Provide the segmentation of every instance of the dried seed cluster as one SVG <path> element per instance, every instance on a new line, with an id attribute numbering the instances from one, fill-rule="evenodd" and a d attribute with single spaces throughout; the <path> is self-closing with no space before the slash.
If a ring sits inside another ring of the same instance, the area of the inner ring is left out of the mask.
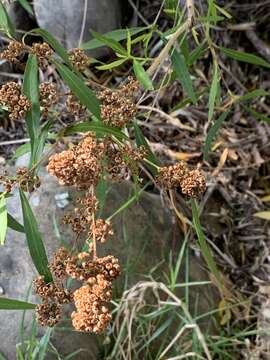
<path id="1" fill-rule="evenodd" d="M 138 88 L 138 84 L 133 78 L 129 78 L 128 83 L 120 87 L 115 91 L 107 89 L 100 91 L 97 95 L 101 102 L 101 116 L 104 122 L 112 126 L 118 127 L 122 127 L 126 125 L 134 118 L 137 113 L 137 108 L 134 99 L 135 93 Z"/>
<path id="2" fill-rule="evenodd" d="M 88 67 L 90 58 L 80 49 L 78 48 L 74 48 L 69 51 L 69 59 L 72 64 L 77 70 L 82 71 L 83 71 Z"/>
<path id="3" fill-rule="evenodd" d="M 42 110 L 44 115 L 47 115 L 48 113 L 49 108 L 53 105 L 57 103 L 59 98 L 58 95 L 56 84 L 49 82 L 44 82 L 39 85 L 40 101 L 40 105 L 43 109 Z"/>
<path id="4" fill-rule="evenodd" d="M 35 293 L 41 297 L 42 303 L 36 307 L 36 313 L 38 322 L 44 326 L 54 326 L 61 320 L 61 306 L 73 302 L 76 308 L 71 315 L 73 325 L 76 330 L 90 332 L 100 333 L 106 329 L 111 318 L 109 310 L 108 303 L 112 298 L 112 282 L 116 277 L 120 275 L 120 267 L 117 259 L 111 255 L 101 258 L 92 259 L 89 252 L 80 253 L 77 255 L 72 255 L 62 246 L 54 255 L 52 262 L 50 264 L 50 269 L 55 278 L 62 281 L 68 276 L 83 282 L 82 286 L 72 293 L 66 289 L 61 285 L 56 284 L 56 282 L 46 283 L 43 276 L 37 277 L 34 281 L 34 287 Z"/>
<path id="5" fill-rule="evenodd" d="M 60 184 L 65 185 L 73 185 L 80 189 L 85 189 L 92 185 L 97 183 L 101 174 L 101 162 L 104 152 L 104 146 L 102 142 L 98 142 L 94 137 L 87 136 L 77 145 L 73 146 L 73 148 L 54 155 L 49 159 L 49 163 L 47 167 L 48 172 L 58 178 Z"/>
<path id="6" fill-rule="evenodd" d="M 53 51 L 48 44 L 44 42 L 45 43 L 33 43 L 30 49 L 30 52 L 36 55 L 38 60 L 39 65 L 43 68 L 46 68 L 53 54 Z"/>
<path id="7" fill-rule="evenodd" d="M 27 111 L 30 110 L 31 106 L 31 102 L 28 100 L 26 96 L 21 93 L 21 89 L 20 85 L 14 82 L 8 82 L 0 87 L 0 103 L 4 106 L 6 106 L 9 113 L 9 118 L 12 120 L 17 120 L 23 118 L 26 114 Z"/>
<path id="8" fill-rule="evenodd" d="M 197 169 L 193 170 L 190 170 L 185 162 L 181 161 L 174 165 L 166 166 L 160 168 L 158 176 L 156 177 L 157 183 L 166 188 L 169 189 L 176 187 L 180 187 L 183 194 L 187 195 L 190 197 L 196 197 L 201 194 L 205 191 L 206 185 L 205 177 L 201 171 Z"/>
<path id="9" fill-rule="evenodd" d="M 25 46 L 21 43 L 17 41 L 11 41 L 8 45 L 7 49 L 6 49 L 0 54 L 0 58 L 3 59 L 4 59 L 10 62 L 17 63 L 19 62 L 19 59 L 25 51 L 26 50 Z"/>

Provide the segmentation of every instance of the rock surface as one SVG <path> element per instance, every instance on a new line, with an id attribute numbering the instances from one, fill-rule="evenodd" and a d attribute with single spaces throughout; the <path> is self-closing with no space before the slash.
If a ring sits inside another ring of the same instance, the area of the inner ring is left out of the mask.
<path id="1" fill-rule="evenodd" d="M 145 192 L 140 196 L 139 200 L 131 205 L 113 219 L 113 226 L 116 235 L 100 249 L 100 255 L 112 254 L 120 259 L 124 272 L 116 287 L 119 297 L 123 290 L 123 284 L 128 287 L 133 286 L 138 280 L 145 280 L 145 276 L 158 265 L 154 278 L 158 279 L 158 275 L 168 270 L 168 261 L 170 250 L 176 257 L 182 244 L 182 239 L 179 235 L 170 213 L 164 207 L 159 196 Z M 74 237 L 69 228 L 59 225 L 64 212 L 73 207 L 72 203 L 78 195 L 74 190 L 59 186 L 55 179 L 45 174 L 41 188 L 30 197 L 32 208 L 36 215 L 49 257 L 55 249 L 59 247 L 61 240 L 74 243 Z M 9 230 L 6 243 L 0 250 L 0 286 L 4 292 L 1 296 L 24 300 L 32 280 L 36 273 L 31 261 L 26 244 L 24 234 L 14 232 Z M 62 355 L 66 355 L 81 347 L 87 350 L 79 355 L 80 360 L 88 359 L 96 359 L 97 349 L 96 336 L 60 330 L 55 332 L 52 342 Z M 2 328 L 0 335 L 0 351 L 10 360 L 15 359 L 15 345 L 20 341 L 19 334 L 19 324 L 22 314 L 18 311 L 0 311 L 0 323 L 9 325 Z M 107 191 L 106 205 L 104 210 L 106 214 L 111 214 L 123 204 L 134 191 L 133 187 L 128 183 L 111 185 Z M 198 303 L 197 313 L 207 312 L 215 306 L 216 296 L 212 289 L 205 286 L 200 288 L 196 286 L 190 288 L 191 303 Z M 208 280 L 207 274 L 203 271 L 199 260 L 191 254 L 190 259 L 190 281 Z M 8 199 L 9 210 L 15 218 L 22 222 L 18 194 Z M 28 312 L 25 329 L 29 327 L 32 312 Z M 184 273 L 180 271 L 178 282 L 184 281 Z M 129 275 L 125 277 L 127 266 Z M 178 296 L 183 296 L 179 288 Z M 38 300 L 32 297 L 32 301 Z"/>
<path id="2" fill-rule="evenodd" d="M 89 29 L 92 29 L 100 33 L 105 33 L 111 31 L 120 27 L 121 23 L 121 9 L 119 0 L 63 0 L 34 0 L 34 8 L 38 25 L 47 30 L 61 41 L 62 44 L 68 49 L 78 47 L 82 29 L 83 33 L 82 41 L 84 42 L 90 40 L 90 34 Z M 85 4 L 86 6 L 86 14 L 85 11 Z"/>

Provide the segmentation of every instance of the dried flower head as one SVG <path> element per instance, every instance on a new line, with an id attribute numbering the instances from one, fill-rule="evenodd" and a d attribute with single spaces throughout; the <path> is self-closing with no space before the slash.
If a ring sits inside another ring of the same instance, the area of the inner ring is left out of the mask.
<path id="1" fill-rule="evenodd" d="M 49 82 L 44 82 L 46 83 L 41 83 L 39 87 L 40 97 L 40 106 L 43 107 L 43 114 L 46 115 L 47 115 L 48 111 L 49 108 L 53 105 L 57 103 L 59 97 L 58 96 L 56 85 L 56 84 Z"/>
<path id="2" fill-rule="evenodd" d="M 49 163 L 47 167 L 48 172 L 58 178 L 60 184 L 65 185 L 73 185 L 81 189 L 89 188 L 89 186 L 97 183 L 101 174 L 101 162 L 104 151 L 104 145 L 102 142 L 98 142 L 94 137 L 87 136 L 77 145 L 70 150 L 64 151 L 59 154 L 55 154 L 49 159 Z"/>
<path id="3" fill-rule="evenodd" d="M 5 50 L 0 54 L 0 58 L 3 59 L 7 60 L 7 61 L 15 63 L 19 62 L 19 60 L 18 58 L 23 54 L 25 50 L 25 46 L 21 43 L 17 41 L 11 41 L 8 45 L 7 49 Z"/>
<path id="4" fill-rule="evenodd" d="M 181 187 L 182 193 L 187 195 L 190 197 L 196 197 L 204 192 L 206 188 L 206 182 L 205 177 L 201 171 L 197 169 L 190 171 L 186 174 L 181 182 Z"/>
<path id="5" fill-rule="evenodd" d="M 156 178 L 157 183 L 163 186 L 168 189 L 170 189 L 174 187 L 179 187 L 181 183 L 181 182 L 188 171 L 188 167 L 186 163 L 182 161 L 179 161 L 179 162 L 173 165 L 161 167 L 159 169 L 159 173 L 157 177 Z"/>
<path id="6" fill-rule="evenodd" d="M 76 69 L 80 71 L 84 71 L 87 67 L 89 64 L 90 59 L 89 58 L 81 49 L 77 48 L 72 48 L 74 49 L 69 50 L 69 59 L 72 64 Z"/>
<path id="7" fill-rule="evenodd" d="M 53 54 L 53 51 L 48 44 L 44 42 L 45 43 L 33 43 L 31 48 L 31 52 L 37 56 L 39 65 L 43 68 L 46 68 Z"/>
<path id="8" fill-rule="evenodd" d="M 119 260 L 113 256 L 109 255 L 101 258 L 97 258 L 95 261 L 96 265 L 99 269 L 100 274 L 101 274 L 108 280 L 112 280 L 119 276 L 121 273 L 121 268 L 119 264 Z"/>
<path id="9" fill-rule="evenodd" d="M 67 97 L 66 104 L 66 108 L 69 113 L 78 118 L 81 120 L 87 113 L 86 111 L 86 107 L 82 104 L 79 101 L 73 94 L 69 94 Z"/>
<path id="10" fill-rule="evenodd" d="M 49 300 L 53 300 L 59 303 L 59 304 L 63 304 L 70 303 L 72 300 L 72 294 L 67 289 L 61 288 L 54 283 L 55 282 L 46 283 L 43 276 L 39 276 L 33 281 L 34 289 L 35 293 L 41 297 L 44 301 L 48 302 Z"/>
<path id="11" fill-rule="evenodd" d="M 50 303 L 44 302 L 41 304 L 37 305 L 35 310 L 36 314 L 37 321 L 43 326 L 47 326 L 52 327 L 54 326 L 60 321 L 61 317 L 61 307 L 59 304 L 55 303 Z"/>
<path id="12" fill-rule="evenodd" d="M 53 275 L 58 279 L 63 279 L 67 277 L 66 268 L 67 263 L 70 257 L 69 251 L 64 247 L 62 246 L 54 253 L 53 258 L 49 265 L 49 267 Z"/>
<path id="13" fill-rule="evenodd" d="M 92 238 L 95 237 L 96 241 L 100 241 L 102 243 L 106 242 L 107 238 L 113 235 L 113 231 L 109 222 L 105 222 L 105 220 L 101 219 L 97 219 L 97 220 L 91 223 L 90 230 L 88 236 Z"/>
<path id="14" fill-rule="evenodd" d="M 137 113 L 137 108 L 133 96 L 135 91 L 138 87 L 138 85 L 135 86 L 135 82 L 131 81 L 125 85 L 121 86 L 119 90 L 114 91 L 107 89 L 100 91 L 97 95 L 101 102 L 101 116 L 104 122 L 113 126 L 120 127 L 120 128 L 124 126 L 130 122 L 134 118 Z"/>
<path id="15" fill-rule="evenodd" d="M 23 118 L 26 114 L 26 113 L 31 107 L 31 103 L 25 96 L 21 94 L 21 89 L 20 85 L 14 82 L 8 82 L 2 86 L 0 90 L 0 103 L 5 106 L 6 106 L 9 113 L 9 118 L 13 120 L 17 120 Z"/>

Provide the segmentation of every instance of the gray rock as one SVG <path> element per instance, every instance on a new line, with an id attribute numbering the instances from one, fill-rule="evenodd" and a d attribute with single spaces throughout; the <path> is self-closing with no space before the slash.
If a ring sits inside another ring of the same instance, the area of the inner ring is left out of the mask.
<path id="1" fill-rule="evenodd" d="M 105 33 L 120 27 L 121 21 L 121 9 L 119 0 L 86 0 L 87 7 L 86 10 L 85 23 L 84 20 L 84 13 L 85 1 L 81 0 L 34 0 L 34 8 L 38 25 L 47 30 L 60 40 L 63 45 L 68 49 L 78 47 L 82 30 L 82 26 L 84 28 L 82 41 L 84 42 L 90 40 L 91 34 L 90 36 L 89 28 L 101 33 Z"/>
<path id="2" fill-rule="evenodd" d="M 171 214 L 163 205 L 159 196 L 144 192 L 137 201 L 113 219 L 114 237 L 99 248 L 99 255 L 113 254 L 119 258 L 124 270 L 122 275 L 115 286 L 117 295 L 121 296 L 124 285 L 130 287 L 140 280 L 145 280 L 145 276 L 151 272 L 158 281 L 158 274 L 168 271 L 168 260 L 170 252 L 176 257 L 182 244 L 182 239 L 177 230 L 177 226 L 173 223 Z M 78 194 L 74 189 L 66 188 L 58 185 L 54 178 L 44 174 L 42 185 L 30 198 L 33 211 L 35 212 L 49 257 L 59 247 L 61 240 L 74 244 L 75 238 L 69 227 L 60 225 L 61 219 L 66 211 L 73 208 Z M 2 296 L 24 300 L 32 280 L 37 275 L 30 258 L 24 235 L 9 230 L 6 243 L 0 250 L 0 285 L 5 290 Z M 68 330 L 57 329 L 51 341 L 62 355 L 66 355 L 80 348 L 86 349 L 79 356 L 79 360 L 90 359 L 96 359 L 98 348 L 97 336 L 73 332 Z M 19 332 L 19 325 L 22 313 L 14 311 L 0 311 L 0 323 L 9 325 L 1 328 L 0 339 L 0 351 L 10 360 L 15 359 L 15 345 L 20 341 Z M 134 191 L 132 184 L 125 183 L 110 185 L 107 194 L 106 206 L 104 210 L 105 214 L 111 214 L 123 204 Z M 190 294 L 191 312 L 192 305 L 198 304 L 196 310 L 197 314 L 209 311 L 216 306 L 217 298 L 212 288 L 204 286 L 200 288 L 196 286 L 190 288 Z M 190 281 L 208 280 L 208 276 L 203 269 L 199 259 L 190 254 Z M 8 199 L 9 210 L 17 220 L 22 221 L 18 193 Z M 26 334 L 29 329 L 32 314 L 30 310 L 25 321 L 25 328 Z M 180 271 L 178 281 L 184 281 L 184 273 Z M 39 301 L 35 297 L 31 296 L 30 301 Z M 129 277 L 125 276 L 127 266 L 129 270 Z M 184 295 L 179 288 L 178 297 Z M 158 266 L 153 274 L 153 269 Z"/>

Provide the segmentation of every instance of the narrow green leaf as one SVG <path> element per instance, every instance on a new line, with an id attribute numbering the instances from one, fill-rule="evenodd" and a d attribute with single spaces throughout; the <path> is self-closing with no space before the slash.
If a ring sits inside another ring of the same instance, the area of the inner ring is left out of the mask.
<path id="1" fill-rule="evenodd" d="M 115 52 L 120 54 L 126 56 L 128 55 L 126 49 L 118 42 L 117 41 L 102 35 L 92 30 L 90 31 L 94 38 L 98 40 L 102 43 L 110 48 L 115 51 Z"/>
<path id="2" fill-rule="evenodd" d="M 69 87 L 73 93 L 77 96 L 81 103 L 86 106 L 89 111 L 99 119 L 100 119 L 100 106 L 99 101 L 95 95 L 77 75 L 73 72 L 66 66 L 56 61 L 54 62 L 60 75 L 64 81 Z"/>
<path id="3" fill-rule="evenodd" d="M 38 141 L 35 141 L 33 152 L 33 159 L 36 160 L 32 163 L 34 164 L 41 159 L 45 145 L 46 140 L 47 138 L 48 132 L 53 122 L 54 121 L 50 120 L 46 122 L 46 123 L 42 128 L 40 131 L 39 138 L 38 136 Z"/>
<path id="4" fill-rule="evenodd" d="M 208 104 L 208 120 L 211 121 L 214 113 L 215 103 L 216 105 L 218 90 L 220 78 L 219 80 L 219 71 L 218 66 L 216 62 L 214 62 L 213 67 L 213 77 L 210 89 Z"/>
<path id="5" fill-rule="evenodd" d="M 27 153 L 31 152 L 31 145 L 30 143 L 26 143 L 18 147 L 15 151 L 15 153 L 13 157 L 12 158 L 12 159 L 16 159 Z"/>
<path id="6" fill-rule="evenodd" d="M 11 37 L 15 37 L 15 29 L 13 24 L 3 4 L 2 5 L 2 1 L 0 1 L 0 31 L 1 31 L 5 33 L 9 36 Z"/>
<path id="7" fill-rule="evenodd" d="M 70 61 L 69 60 L 69 56 L 67 52 L 64 47 L 60 44 L 58 40 L 50 34 L 47 30 L 43 29 L 35 29 L 30 32 L 30 33 L 34 33 L 40 35 L 51 47 L 62 59 L 68 66 L 72 68 L 72 65 Z"/>
<path id="8" fill-rule="evenodd" d="M 187 66 L 189 67 L 193 65 L 208 49 L 207 44 L 206 46 L 205 42 L 203 42 L 193 50 L 189 55 L 187 62 Z"/>
<path id="9" fill-rule="evenodd" d="M 34 13 L 32 8 L 28 2 L 27 0 L 18 0 L 18 1 L 20 4 L 29 14 L 34 16 Z"/>
<path id="10" fill-rule="evenodd" d="M 228 115 L 230 111 L 231 110 L 228 110 L 220 115 L 219 117 L 214 123 L 209 130 L 206 139 L 205 144 L 203 148 L 204 159 L 207 160 L 208 158 L 209 152 L 211 148 L 212 143 L 217 134 L 218 131 L 224 122 Z"/>
<path id="11" fill-rule="evenodd" d="M 246 106 L 242 104 L 240 105 L 255 118 L 258 120 L 263 121 L 269 124 L 270 124 L 270 118 L 264 114 L 258 112 L 249 107 Z"/>
<path id="12" fill-rule="evenodd" d="M 36 160 L 34 154 L 34 148 L 38 141 L 38 137 L 40 122 L 39 90 L 38 67 L 37 59 L 36 55 L 30 54 L 27 62 L 24 75 L 23 88 L 23 94 L 30 100 L 32 105 L 26 116 L 26 120 L 27 130 L 30 138 L 31 144 L 31 166 Z"/>
<path id="13" fill-rule="evenodd" d="M 28 246 L 31 257 L 36 268 L 39 274 L 44 276 L 46 282 L 52 281 L 52 276 L 49 270 L 48 265 L 48 261 L 45 249 L 40 232 L 39 233 L 37 222 L 27 199 L 23 191 L 20 188 L 20 196 L 22 208 L 25 232 Z"/>
<path id="14" fill-rule="evenodd" d="M 67 127 L 65 130 L 64 135 L 71 135 L 75 133 L 82 132 L 87 132 L 92 131 L 102 135 L 112 135 L 121 140 L 124 139 L 128 140 L 129 138 L 122 132 L 117 128 L 106 125 L 104 123 L 92 122 L 83 122 Z"/>
<path id="15" fill-rule="evenodd" d="M 20 310 L 35 309 L 36 305 L 31 303 L 17 300 L 13 299 L 6 298 L 0 297 L 0 310 Z"/>
<path id="16" fill-rule="evenodd" d="M 112 40 L 119 41 L 123 40 L 127 38 L 127 31 L 124 29 L 119 29 L 103 34 L 103 35 L 106 39 L 110 39 Z M 104 43 L 96 38 L 89 41 L 88 42 L 81 45 L 81 49 L 90 50 L 98 48 L 104 46 Z M 147 29 L 147 27 L 136 27 L 132 28 L 129 28 L 129 33 L 130 31 L 131 36 L 139 33 Z"/>
<path id="17" fill-rule="evenodd" d="M 145 90 L 153 90 L 154 88 L 151 80 L 149 76 L 146 72 L 141 63 L 134 59 L 133 62 L 133 69 L 136 77 L 139 82 L 141 83 Z"/>
<path id="18" fill-rule="evenodd" d="M 7 226 L 13 230 L 17 231 L 18 232 L 24 233 L 25 232 L 24 229 L 23 225 L 20 224 L 13 216 L 8 213 L 7 216 Z"/>
<path id="19" fill-rule="evenodd" d="M 270 64 L 262 58 L 256 55 L 249 53 L 238 51 L 237 51 L 233 49 L 221 47 L 221 51 L 228 56 L 236 60 L 248 63 L 265 67 L 270 68 Z"/>
<path id="20" fill-rule="evenodd" d="M 3 245 L 5 241 L 7 229 L 7 212 L 6 203 L 6 199 L 4 195 L 3 194 L 0 198 L 0 245 Z"/>
<path id="21" fill-rule="evenodd" d="M 111 69 L 119 66 L 126 62 L 129 59 L 125 58 L 123 59 L 119 59 L 108 64 L 96 66 L 97 69 L 100 70 L 111 70 Z"/>
<path id="22" fill-rule="evenodd" d="M 213 256 L 206 240 L 200 223 L 198 206 L 195 199 L 191 199 L 192 208 L 193 224 L 198 237 L 200 248 L 203 256 L 209 268 L 209 269 L 215 277 L 217 281 L 218 285 L 222 290 L 223 286 L 221 282 L 220 274 L 215 262 Z"/>
<path id="23" fill-rule="evenodd" d="M 178 79 L 182 85 L 184 90 L 190 98 L 195 105 L 197 101 L 196 96 L 196 95 L 193 89 L 192 82 L 186 63 L 182 54 L 181 54 L 176 50 L 175 49 L 171 55 L 172 64 L 175 71 Z"/>
<path id="24" fill-rule="evenodd" d="M 244 95 L 239 98 L 240 101 L 244 101 L 251 100 L 257 97 L 265 96 L 269 96 L 269 92 L 264 91 L 266 90 L 261 89 L 257 89 L 252 91 Z"/>
<path id="25" fill-rule="evenodd" d="M 134 121 L 133 123 L 133 127 L 134 127 L 136 143 L 138 147 L 143 145 L 146 149 L 148 153 L 148 154 L 146 157 L 146 159 L 156 165 L 159 165 L 159 161 L 158 160 L 153 153 L 140 128 Z M 152 165 L 148 164 L 147 165 L 150 169 L 153 175 L 155 175 L 157 174 L 157 170 L 155 166 L 150 166 Z"/>

